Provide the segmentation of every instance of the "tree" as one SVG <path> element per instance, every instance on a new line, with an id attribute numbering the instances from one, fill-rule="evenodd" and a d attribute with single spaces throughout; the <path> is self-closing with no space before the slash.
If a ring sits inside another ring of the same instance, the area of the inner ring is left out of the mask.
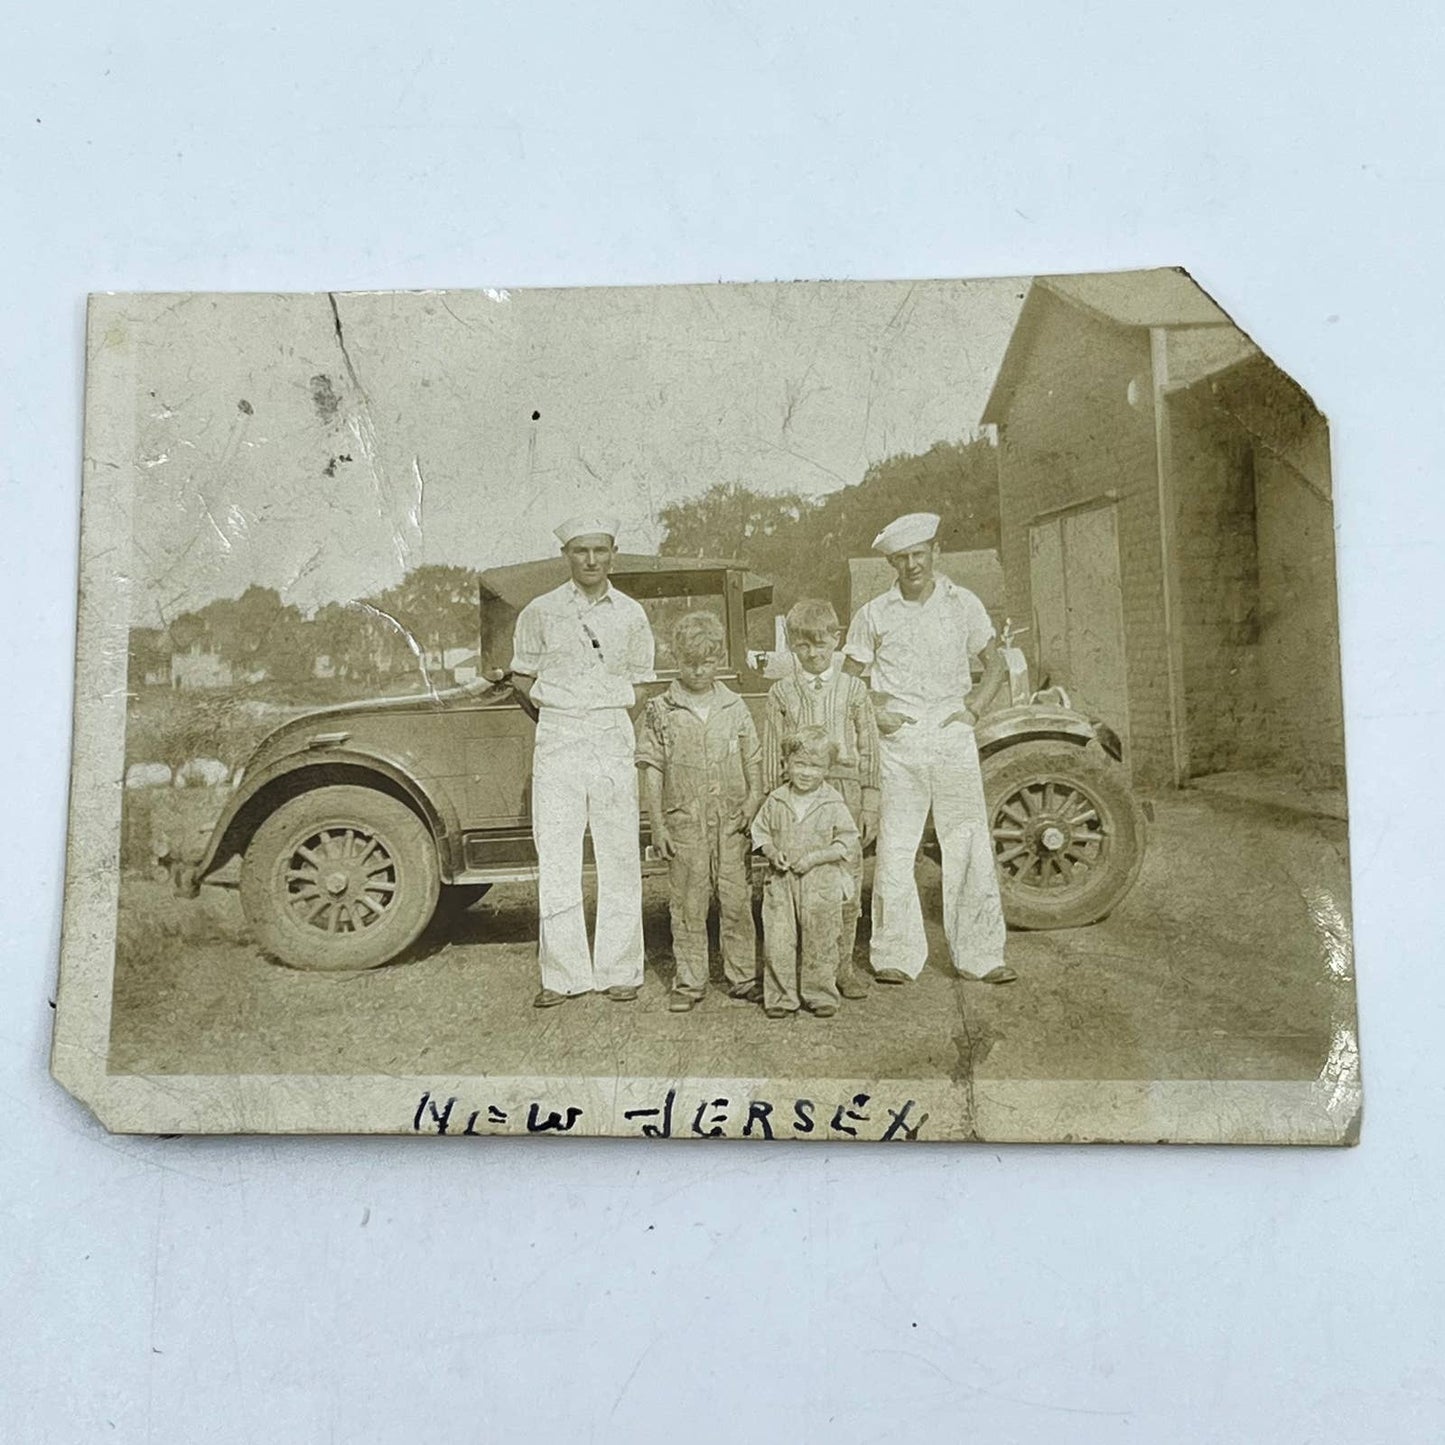
<path id="1" fill-rule="evenodd" d="M 217 600 L 201 610 L 212 647 L 232 668 L 238 678 L 258 673 L 273 679 L 292 681 L 311 675 L 312 661 L 306 637 L 306 626 L 297 607 L 283 604 L 276 589 L 252 585 L 238 598 Z"/>
<path id="2" fill-rule="evenodd" d="M 892 519 L 907 512 L 928 511 L 940 514 L 939 542 L 944 551 L 996 548 L 999 543 L 997 448 L 982 438 L 962 443 L 939 442 L 923 454 L 899 454 L 871 466 L 860 483 L 825 497 L 815 520 L 822 527 L 816 542 L 846 557 L 868 555 L 873 537 Z"/>
<path id="3" fill-rule="evenodd" d="M 737 483 L 718 483 L 698 497 L 663 508 L 659 518 L 666 531 L 660 550 L 665 555 L 748 560 L 758 566 L 758 558 L 796 535 L 797 524 L 818 506 L 814 500 L 797 493 L 759 494 Z"/>
<path id="4" fill-rule="evenodd" d="M 696 498 L 670 506 L 659 515 L 666 531 L 660 549 L 664 555 L 738 558 L 774 582 L 776 606 L 783 611 L 801 596 L 824 596 L 841 602 L 847 593 L 843 581 L 848 558 L 870 555 L 872 539 L 891 519 L 911 511 L 931 511 L 940 514 L 939 542 L 945 551 L 996 548 L 999 540 L 997 450 L 989 440 L 982 438 L 962 443 L 940 442 L 923 454 L 893 456 L 871 466 L 860 482 L 818 499 L 795 494 L 759 494 L 737 483 L 717 484 Z"/>
<path id="5" fill-rule="evenodd" d="M 450 647 L 476 646 L 479 630 L 478 572 L 466 567 L 430 564 L 412 569 L 398 584 L 365 601 L 385 623 L 389 618 L 395 632 L 409 648 L 411 638 L 422 651 L 438 653 Z"/>
<path id="6" fill-rule="evenodd" d="M 327 658 L 333 675 L 340 678 L 373 681 L 379 671 L 370 614 L 354 604 L 328 602 L 318 609 L 311 622 L 310 633 L 316 656 Z"/>
<path id="7" fill-rule="evenodd" d="M 171 650 L 166 633 L 161 629 L 138 626 L 130 629 L 129 636 L 127 684 L 129 690 L 134 691 L 145 683 L 148 676 L 168 675 Z"/>
<path id="8" fill-rule="evenodd" d="M 311 674 L 313 658 L 308 625 L 294 606 L 286 605 L 274 589 L 253 585 L 237 598 L 216 599 L 195 612 L 182 613 L 170 622 L 167 631 L 171 645 L 180 652 L 197 646 L 218 656 L 238 680 L 258 673 L 270 678 L 294 682 Z"/>
<path id="9" fill-rule="evenodd" d="M 206 621 L 196 612 L 183 612 L 172 619 L 166 627 L 165 632 L 173 649 L 182 652 L 188 651 L 196 643 L 204 642 L 206 637 Z"/>

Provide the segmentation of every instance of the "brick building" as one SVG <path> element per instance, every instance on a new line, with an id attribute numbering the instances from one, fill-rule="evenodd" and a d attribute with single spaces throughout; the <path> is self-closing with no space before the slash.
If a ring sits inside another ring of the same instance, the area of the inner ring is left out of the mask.
<path id="1" fill-rule="evenodd" d="M 1001 549 L 1009 615 L 1033 631 L 1024 639 L 1033 663 L 1124 736 L 1136 784 L 1148 788 L 1219 772 L 1277 771 L 1318 786 L 1339 786 L 1344 773 L 1330 471 L 1327 424 L 1305 393 L 1266 358 L 1182 270 L 1034 279 L 984 413 L 999 439 Z"/>

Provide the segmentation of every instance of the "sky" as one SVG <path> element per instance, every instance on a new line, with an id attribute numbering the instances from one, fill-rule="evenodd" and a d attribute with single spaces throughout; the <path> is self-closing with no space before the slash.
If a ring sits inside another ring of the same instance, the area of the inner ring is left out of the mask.
<path id="1" fill-rule="evenodd" d="M 99 426 L 86 449 L 132 477 L 131 622 L 150 626 L 258 583 L 304 610 L 377 592 L 423 562 L 488 567 L 552 554 L 552 526 L 570 514 L 597 509 L 618 517 L 623 550 L 656 552 L 661 508 L 726 481 L 769 492 L 825 493 L 860 480 L 872 462 L 974 435 L 1027 284 L 1004 281 L 806 282 L 603 289 L 289 294 L 120 295 L 93 306 L 90 365 L 115 387 L 134 386 L 134 428 Z"/>

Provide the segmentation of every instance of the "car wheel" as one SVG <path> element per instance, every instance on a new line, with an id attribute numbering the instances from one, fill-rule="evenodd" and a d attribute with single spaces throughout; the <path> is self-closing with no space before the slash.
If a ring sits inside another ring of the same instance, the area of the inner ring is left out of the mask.
<path id="1" fill-rule="evenodd" d="M 1122 771 L 1095 749 L 1039 740 L 1006 747 L 981 761 L 1004 915 L 1009 926 L 1025 929 L 1053 929 L 1083 926 L 1102 920 L 1132 888 L 1142 862 L 1145 830 L 1143 814 Z"/>
<path id="2" fill-rule="evenodd" d="M 362 970 L 392 961 L 416 940 L 432 916 L 438 898 L 439 872 L 434 842 L 426 824 L 402 802 L 377 790 L 356 786 L 328 786 L 304 793 L 282 804 L 258 828 L 245 852 L 239 890 L 246 917 L 261 947 L 280 962 L 305 970 Z"/>

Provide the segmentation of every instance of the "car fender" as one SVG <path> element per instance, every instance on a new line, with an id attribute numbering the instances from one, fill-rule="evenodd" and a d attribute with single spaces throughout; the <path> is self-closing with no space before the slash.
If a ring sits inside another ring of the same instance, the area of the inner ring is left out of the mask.
<path id="1" fill-rule="evenodd" d="M 199 864 L 188 872 L 191 889 L 244 849 L 256 827 L 279 803 L 310 788 L 338 781 L 369 783 L 410 803 L 427 823 L 437 843 L 439 863 L 444 881 L 455 875 L 462 831 L 453 806 L 440 790 L 427 788 L 408 768 L 403 759 L 379 751 L 331 746 L 287 753 L 253 772 L 246 770 L 242 785 L 231 797 L 216 824 Z M 306 774 L 315 774 L 315 782 L 307 782 Z"/>
<path id="2" fill-rule="evenodd" d="M 1071 742 L 1082 746 L 1100 738 L 1100 728 L 1084 714 L 1052 704 L 1018 704 L 988 712 L 975 723 L 975 735 L 980 756 L 987 756 L 1011 745 L 1027 741 L 1053 739 Z"/>

